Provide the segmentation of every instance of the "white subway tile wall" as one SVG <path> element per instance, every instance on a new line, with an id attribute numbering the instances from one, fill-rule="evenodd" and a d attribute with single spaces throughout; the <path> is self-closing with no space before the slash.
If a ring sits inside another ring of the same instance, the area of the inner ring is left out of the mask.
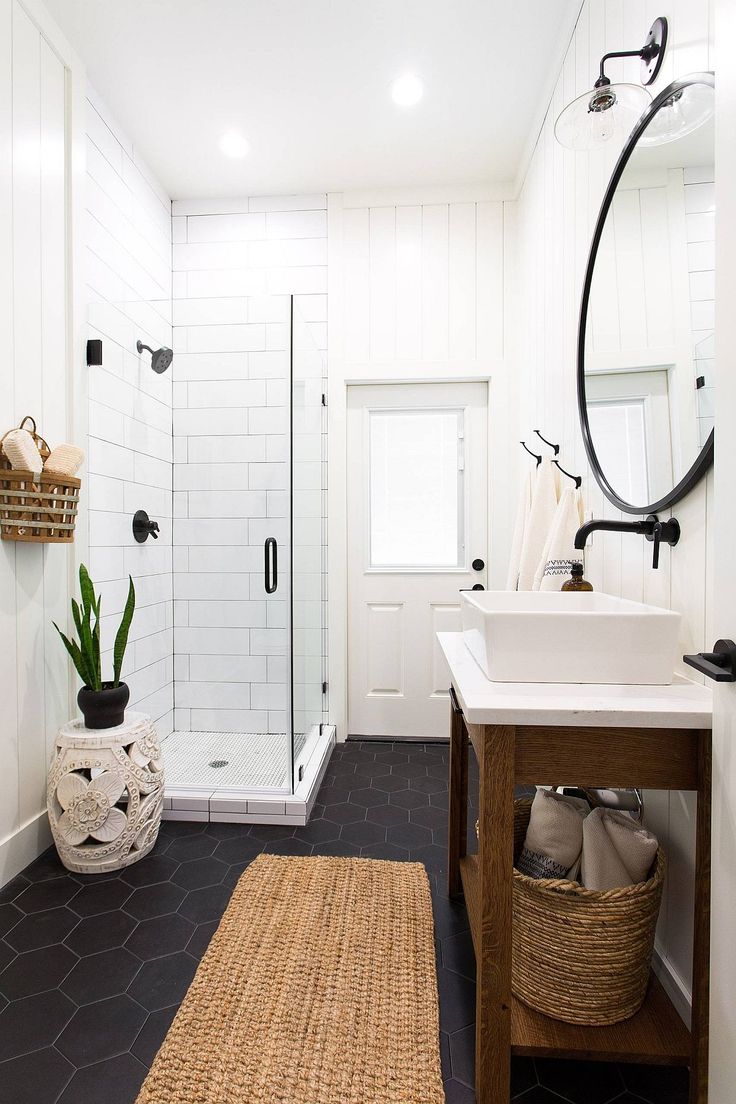
<path id="1" fill-rule="evenodd" d="M 162 738 L 173 730 L 172 424 L 172 373 L 154 374 L 147 353 L 140 358 L 135 349 L 138 338 L 154 348 L 172 345 L 171 306 L 171 206 L 168 198 L 92 90 L 87 105 L 86 259 L 89 337 L 103 339 L 103 366 L 89 368 L 89 568 L 102 594 L 104 667 L 110 671 L 112 642 L 127 593 L 127 576 L 134 576 L 138 604 L 123 672 L 131 690 L 131 705 L 152 715 Z M 137 509 L 145 509 L 161 526 L 158 540 L 138 545 L 132 535 L 132 517 Z"/>
<path id="2" fill-rule="evenodd" d="M 313 403 L 317 375 L 321 394 L 326 360 L 327 280 L 327 229 L 325 195 L 180 202 L 173 203 L 173 320 L 174 544 L 173 575 L 177 729 L 252 732 L 287 732 L 288 457 L 289 407 L 289 295 L 296 295 L 296 308 L 306 322 L 318 367 L 308 385 Z M 317 709 L 321 710 L 321 681 L 324 662 L 322 548 L 324 507 L 318 454 L 315 472 L 304 473 L 305 489 L 313 487 L 316 497 L 305 509 L 315 526 L 305 539 L 316 540 L 316 608 L 299 610 L 299 618 L 315 616 L 312 637 L 300 633 L 300 644 L 310 646 L 310 671 L 317 674 Z M 279 543 L 280 588 L 270 597 L 264 590 L 264 541 L 273 535 Z M 316 434 L 325 448 L 319 421 Z M 304 658 L 297 673 L 303 681 Z"/>

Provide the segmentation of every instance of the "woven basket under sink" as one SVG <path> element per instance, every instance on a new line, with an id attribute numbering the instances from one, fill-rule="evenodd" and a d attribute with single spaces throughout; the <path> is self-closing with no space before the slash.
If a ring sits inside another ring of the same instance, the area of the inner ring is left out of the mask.
<path id="1" fill-rule="evenodd" d="M 631 886 L 602 892 L 589 890 L 572 881 L 553 879 L 532 879 L 513 869 L 513 932 L 512 987 L 515 996 L 531 1007 L 557 1020 L 588 1025 L 606 1025 L 624 1020 L 635 1014 L 643 1003 L 647 989 L 666 864 L 664 854 L 660 846 L 648 881 Z M 514 860 L 518 859 L 526 834 L 532 803 L 529 798 L 514 802 Z"/>

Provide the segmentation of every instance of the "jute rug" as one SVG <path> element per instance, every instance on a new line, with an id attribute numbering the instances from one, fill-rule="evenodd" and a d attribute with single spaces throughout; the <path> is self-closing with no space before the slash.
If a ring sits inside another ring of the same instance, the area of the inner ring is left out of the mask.
<path id="1" fill-rule="evenodd" d="M 438 1009 L 430 890 L 422 864 L 325 857 L 308 858 L 260 855 L 243 875 L 138 1097 L 138 1104 L 445 1104 L 440 1069 Z"/>

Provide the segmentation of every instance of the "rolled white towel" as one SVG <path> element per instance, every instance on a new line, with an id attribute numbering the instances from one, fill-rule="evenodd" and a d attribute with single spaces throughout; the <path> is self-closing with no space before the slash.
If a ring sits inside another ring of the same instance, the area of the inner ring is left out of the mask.
<path id="1" fill-rule="evenodd" d="M 69 444 L 62 444 L 53 449 L 44 464 L 44 469 L 52 473 L 74 477 L 84 461 L 84 452 L 76 446 Z"/>
<path id="2" fill-rule="evenodd" d="M 44 465 L 40 452 L 31 433 L 24 429 L 20 428 L 12 430 L 5 435 L 2 441 L 2 449 L 13 469 L 29 471 L 38 474 L 42 471 Z"/>
<path id="3" fill-rule="evenodd" d="M 645 881 L 654 861 L 658 847 L 657 838 L 626 814 L 615 810 L 600 807 L 593 810 L 584 821 L 581 878 L 582 884 L 589 889 L 603 891 L 632 885 Z"/>
<path id="4" fill-rule="evenodd" d="M 540 788 L 535 795 L 524 845 L 516 866 L 521 873 L 533 878 L 576 878 L 583 841 L 583 823 L 591 808 L 585 800 Z"/>

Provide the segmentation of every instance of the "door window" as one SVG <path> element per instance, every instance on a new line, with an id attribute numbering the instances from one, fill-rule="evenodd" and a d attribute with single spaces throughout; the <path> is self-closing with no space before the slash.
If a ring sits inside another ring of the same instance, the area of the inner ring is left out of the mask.
<path id="1" fill-rule="evenodd" d="M 465 565 L 464 530 L 463 411 L 435 409 L 369 410 L 369 488 L 368 501 L 370 542 L 369 565 L 372 570 L 407 569 L 457 569 Z"/>

